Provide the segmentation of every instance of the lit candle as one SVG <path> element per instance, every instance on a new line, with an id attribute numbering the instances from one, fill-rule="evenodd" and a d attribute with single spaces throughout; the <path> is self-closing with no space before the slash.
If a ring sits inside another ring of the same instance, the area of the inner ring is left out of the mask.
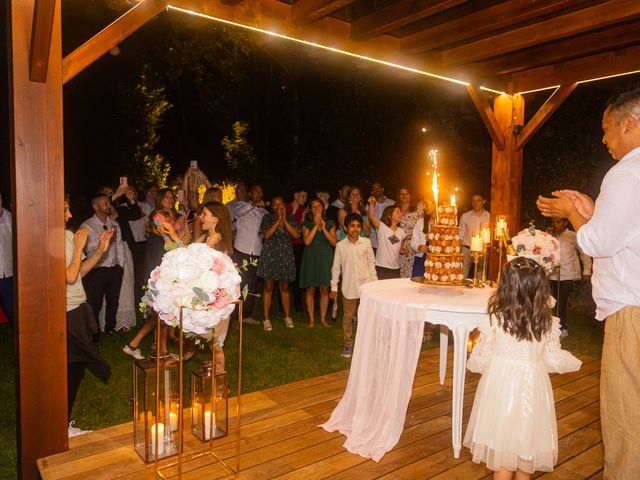
<path id="1" fill-rule="evenodd" d="M 483 239 L 481 238 L 479 233 L 476 233 L 471 239 L 470 250 L 473 252 L 482 252 L 483 250 Z"/>
<path id="2" fill-rule="evenodd" d="M 450 202 L 451 206 L 456 206 L 456 197 L 454 193 L 453 195 L 452 193 Z"/>
<path id="3" fill-rule="evenodd" d="M 205 437 L 204 435 L 205 440 L 209 440 L 211 435 L 211 422 L 212 416 L 211 412 L 207 410 L 204 414 L 204 425 Z M 215 414 L 213 417 L 213 421 L 214 427 L 215 429 Z"/>
<path id="4" fill-rule="evenodd" d="M 501 218 L 498 218 L 496 222 L 496 230 L 495 228 L 496 237 L 500 237 L 507 236 L 507 221 Z"/>
<path id="5" fill-rule="evenodd" d="M 489 244 L 491 243 L 491 232 L 489 228 L 483 228 L 482 230 L 482 234 L 484 243 L 488 245 Z"/>
<path id="6" fill-rule="evenodd" d="M 471 353 L 473 349 L 474 344 L 472 340 L 470 338 L 467 343 L 467 347 L 468 353 Z"/>
<path id="7" fill-rule="evenodd" d="M 172 412 L 170 412 L 170 423 L 171 431 L 173 432 L 178 430 L 178 416 L 176 413 Z"/>
<path id="8" fill-rule="evenodd" d="M 165 448 L 164 443 L 164 424 L 160 423 L 152 425 L 151 430 L 151 454 L 155 455 L 156 450 L 155 445 L 156 447 L 156 425 L 158 432 L 158 456 L 161 456 L 164 452 Z"/>

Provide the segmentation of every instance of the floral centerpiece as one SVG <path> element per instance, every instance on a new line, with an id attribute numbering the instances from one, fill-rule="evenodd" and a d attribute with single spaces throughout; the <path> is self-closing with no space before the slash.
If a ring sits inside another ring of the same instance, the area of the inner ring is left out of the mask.
<path id="1" fill-rule="evenodd" d="M 184 306 L 183 315 L 183 332 L 199 335 L 208 334 L 219 322 L 230 315 L 235 307 L 234 301 L 238 300 L 241 295 L 240 286 L 241 278 L 232 260 L 225 254 L 215 250 L 202 243 L 195 243 L 186 247 L 173 250 L 165 254 L 161 264 L 152 271 L 148 283 L 148 288 L 141 302 L 141 309 L 150 308 L 157 312 L 161 320 L 171 326 L 177 326 L 179 320 L 180 308 Z"/>
<path id="2" fill-rule="evenodd" d="M 515 236 L 511 240 L 518 256 L 526 257 L 535 260 L 544 268 L 547 273 L 551 273 L 558 263 L 560 252 L 560 246 L 558 240 L 551 235 L 535 228 L 535 225 L 531 224 L 530 227 L 521 231 Z M 508 256 L 509 260 L 516 258 L 513 256 Z"/>

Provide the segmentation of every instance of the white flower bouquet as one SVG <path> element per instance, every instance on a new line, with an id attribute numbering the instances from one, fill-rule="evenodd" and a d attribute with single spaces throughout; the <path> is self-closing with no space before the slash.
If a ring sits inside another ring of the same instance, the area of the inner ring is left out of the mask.
<path id="1" fill-rule="evenodd" d="M 511 240 L 518 256 L 526 257 L 536 261 L 549 273 L 554 269 L 558 262 L 560 253 L 560 246 L 558 240 L 551 235 L 545 232 L 536 229 L 532 224 L 530 227 L 521 231 L 515 236 Z M 508 256 L 509 261 L 516 257 Z"/>
<path id="2" fill-rule="evenodd" d="M 148 281 L 148 288 L 141 302 L 141 309 L 150 308 L 157 312 L 162 321 L 171 326 L 177 326 L 179 320 L 180 308 L 184 306 L 183 315 L 183 332 L 199 335 L 208 334 L 221 320 L 229 316 L 235 308 L 234 302 L 241 296 L 240 286 L 241 278 L 233 262 L 226 254 L 217 251 L 201 243 L 195 243 L 183 248 L 178 248 L 166 253 L 163 258 L 161 265 L 153 270 Z"/>

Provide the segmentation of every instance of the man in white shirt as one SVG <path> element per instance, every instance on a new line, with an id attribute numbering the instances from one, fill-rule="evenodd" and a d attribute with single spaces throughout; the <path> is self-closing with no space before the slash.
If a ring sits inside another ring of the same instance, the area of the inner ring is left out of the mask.
<path id="1" fill-rule="evenodd" d="M 233 237 L 235 238 L 236 230 L 236 226 L 235 207 L 238 202 L 245 202 L 247 199 L 247 188 L 245 182 L 238 182 L 235 188 L 235 198 L 229 202 L 225 205 L 229 213 Z"/>
<path id="2" fill-rule="evenodd" d="M 596 319 L 606 320 L 601 371 L 601 421 L 604 449 L 604 479 L 623 479 L 640 478 L 640 431 L 637 427 L 640 421 L 640 210 L 637 206 L 640 202 L 640 88 L 636 87 L 613 98 L 605 110 L 602 121 L 604 135 L 602 140 L 611 155 L 618 163 L 609 170 L 602 182 L 600 193 L 595 204 L 587 195 L 571 190 L 552 192 L 557 198 L 538 198 L 538 206 L 544 216 L 560 216 L 568 219 L 577 232 L 578 244 L 586 255 L 593 257 L 592 291 L 596 306 Z"/>
<path id="3" fill-rule="evenodd" d="M 124 257 L 124 245 L 120 228 L 117 222 L 110 218 L 113 208 L 109 199 L 105 194 L 99 194 L 93 198 L 91 204 L 95 214 L 80 226 L 88 228 L 88 240 L 84 251 L 89 258 L 98 247 L 101 234 L 107 230 L 113 230 L 114 234 L 111 238 L 109 248 L 96 265 L 83 279 L 83 283 L 89 303 L 93 309 L 95 318 L 98 319 L 104 298 L 106 302 L 105 314 L 105 333 L 114 334 L 116 325 L 116 316 L 119 304 L 119 298 L 123 275 Z"/>
<path id="4" fill-rule="evenodd" d="M 465 278 L 469 278 L 471 266 L 473 262 L 473 258 L 470 252 L 470 240 L 473 233 L 481 230 L 481 224 L 490 222 L 490 213 L 483 208 L 487 200 L 480 194 L 477 193 L 471 196 L 472 210 L 466 212 L 461 215 L 459 223 L 460 227 L 460 231 L 459 235 L 462 243 L 463 263 L 463 273 Z M 478 269 L 478 278 L 481 274 L 483 265 L 479 264 Z"/>
<path id="5" fill-rule="evenodd" d="M 373 182 L 371 188 L 371 195 L 375 197 L 376 201 L 374 205 L 375 216 L 378 220 L 381 218 L 382 214 L 386 207 L 390 206 L 395 204 L 395 201 L 384 196 L 385 189 L 380 182 Z M 378 248 L 377 233 L 376 229 L 371 228 L 369 237 L 371 241 L 372 247 L 374 251 Z"/>
<path id="6" fill-rule="evenodd" d="M 337 299 L 338 287 L 341 273 L 342 277 L 343 333 L 343 348 L 341 356 L 347 358 L 351 357 L 353 350 L 353 325 L 360 298 L 360 287 L 364 284 L 377 280 L 375 265 L 375 259 L 369 239 L 359 236 L 362 229 L 362 219 L 357 213 L 350 213 L 345 218 L 345 224 L 347 231 L 347 237 L 337 243 L 332 267 L 331 290 L 330 297 L 335 303 Z"/>
<path id="7" fill-rule="evenodd" d="M 553 296 L 557 298 L 558 316 L 561 321 L 561 327 L 562 331 L 561 338 L 567 337 L 568 332 L 566 321 L 566 315 L 568 299 L 573 288 L 575 282 L 583 279 L 590 280 L 592 263 L 591 258 L 583 253 L 577 242 L 577 237 L 575 232 L 567 229 L 568 222 L 565 218 L 553 217 L 550 224 L 553 236 L 558 239 L 560 246 L 560 256 L 558 264 L 554 271 L 548 275 L 551 285 L 551 291 Z"/>
<path id="8" fill-rule="evenodd" d="M 13 261 L 12 238 L 12 213 L 2 207 L 2 197 L 0 194 L 0 304 L 5 314 L 10 321 L 13 321 Z"/>
<path id="9" fill-rule="evenodd" d="M 257 263 L 261 254 L 262 244 L 260 229 L 262 219 L 268 212 L 265 207 L 261 185 L 252 185 L 249 190 L 249 202 L 243 201 L 237 201 L 234 211 L 236 220 L 236 236 L 234 242 L 234 248 L 233 261 L 241 268 L 240 272 L 242 279 L 241 289 L 247 287 L 249 292 L 243 305 L 244 323 L 253 324 L 260 324 L 252 316 L 253 307 L 257 283 Z"/>

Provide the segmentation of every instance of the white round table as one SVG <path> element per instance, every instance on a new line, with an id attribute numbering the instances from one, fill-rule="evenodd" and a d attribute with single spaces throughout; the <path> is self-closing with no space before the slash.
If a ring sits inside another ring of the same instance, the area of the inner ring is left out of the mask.
<path id="1" fill-rule="evenodd" d="M 349 451 L 377 461 L 397 444 L 402 432 L 421 348 L 424 322 L 440 325 L 440 361 L 439 380 L 443 385 L 446 367 L 449 328 L 453 333 L 454 353 L 452 416 L 452 440 L 455 458 L 459 458 L 462 438 L 462 418 L 468 334 L 487 316 L 487 301 L 495 290 L 490 288 L 472 289 L 461 287 L 427 286 L 405 279 L 374 281 L 363 287 L 358 315 L 358 327 L 348 384 L 344 395 L 329 419 L 322 427 L 328 431 L 339 431 L 347 437 L 344 446 Z"/>

